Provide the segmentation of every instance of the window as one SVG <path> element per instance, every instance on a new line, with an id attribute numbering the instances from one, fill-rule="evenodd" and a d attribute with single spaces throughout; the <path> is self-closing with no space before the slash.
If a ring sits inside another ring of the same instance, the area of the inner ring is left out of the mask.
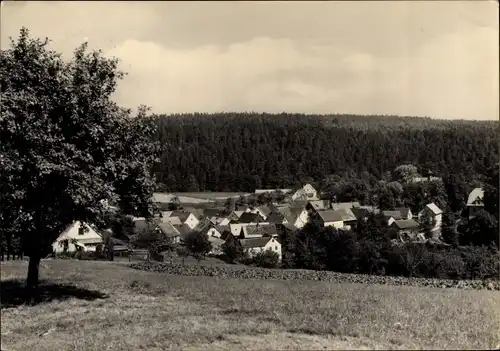
<path id="1" fill-rule="evenodd" d="M 278 251 L 278 247 L 276 245 L 275 247 L 275 251 Z"/>
<path id="2" fill-rule="evenodd" d="M 82 226 L 80 226 L 78 230 L 78 234 L 80 235 L 84 235 L 84 227 Z"/>

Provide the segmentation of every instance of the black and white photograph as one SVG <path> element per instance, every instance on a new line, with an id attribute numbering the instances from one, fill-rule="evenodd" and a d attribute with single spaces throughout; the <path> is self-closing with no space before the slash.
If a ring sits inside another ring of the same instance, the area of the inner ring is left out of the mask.
<path id="1" fill-rule="evenodd" d="M 10 1 L 0 2 L 0 285 L 1 351 L 270 350 L 500 350 L 500 235 L 499 231 L 500 155 L 499 2 L 491 0 L 429 1 Z"/>

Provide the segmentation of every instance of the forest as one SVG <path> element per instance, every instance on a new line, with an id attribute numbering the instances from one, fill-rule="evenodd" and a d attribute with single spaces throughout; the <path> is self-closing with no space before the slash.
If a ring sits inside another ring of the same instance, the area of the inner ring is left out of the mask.
<path id="1" fill-rule="evenodd" d="M 308 181 L 320 187 L 326 178 L 336 177 L 363 180 L 372 185 L 385 177 L 399 165 L 410 164 L 417 166 L 419 173 L 425 176 L 429 171 L 435 176 L 460 175 L 466 183 L 474 182 L 497 162 L 499 155 L 498 121 L 437 120 L 428 118 L 387 116 L 277 114 L 254 113 L 220 113 L 216 114 L 182 114 L 153 116 L 159 128 L 156 137 L 162 148 L 161 160 L 154 167 L 153 172 L 163 191 L 253 191 L 257 188 L 295 187 Z"/>

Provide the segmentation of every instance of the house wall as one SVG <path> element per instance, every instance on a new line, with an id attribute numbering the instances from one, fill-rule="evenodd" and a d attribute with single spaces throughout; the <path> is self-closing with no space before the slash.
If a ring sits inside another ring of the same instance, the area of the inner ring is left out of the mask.
<path id="1" fill-rule="evenodd" d="M 192 214 L 190 214 L 186 220 L 184 224 L 188 225 L 190 229 L 194 229 L 199 223 L 199 220 Z"/>
<path id="2" fill-rule="evenodd" d="M 102 237 L 90 227 L 88 225 L 84 224 L 85 227 L 87 227 L 88 231 L 82 234 L 79 234 L 80 222 L 76 221 L 69 229 L 62 233 L 57 240 L 53 243 L 52 247 L 54 252 L 59 253 L 63 252 L 64 247 L 61 243 L 65 238 L 74 239 L 86 239 L 84 240 L 92 239 L 97 242 L 94 244 L 90 244 L 86 245 L 83 249 L 85 251 L 95 251 L 97 243 L 103 243 Z M 76 246 L 70 243 L 68 246 L 68 252 L 72 252 L 76 251 Z"/>
<path id="3" fill-rule="evenodd" d="M 332 222 L 324 222 L 324 227 L 328 227 L 329 226 L 333 227 L 337 229 L 343 228 L 344 226 L 344 222 L 342 221 L 334 221 Z"/>
<path id="4" fill-rule="evenodd" d="M 208 230 L 207 234 L 209 237 L 212 236 L 218 238 L 222 237 L 221 236 L 221 233 L 216 229 L 212 227 Z"/>
<path id="5" fill-rule="evenodd" d="M 387 221 L 387 225 L 390 226 L 395 222 L 395 219 L 392 217 L 390 217 Z"/>
<path id="6" fill-rule="evenodd" d="M 408 212 L 408 216 L 407 214 L 406 219 L 412 219 L 413 217 L 413 215 L 410 209 Z"/>
<path id="7" fill-rule="evenodd" d="M 279 257 L 279 258 L 281 262 L 282 256 L 282 252 L 281 245 L 277 240 L 273 238 L 263 247 L 254 248 L 250 248 L 246 250 L 249 254 L 252 257 L 259 253 L 264 252 L 267 250 L 270 250 L 277 253 Z"/>
<path id="8" fill-rule="evenodd" d="M 309 216 L 308 211 L 304 209 L 301 213 L 297 218 L 294 224 L 295 227 L 300 228 L 304 227 L 308 220 Z"/>

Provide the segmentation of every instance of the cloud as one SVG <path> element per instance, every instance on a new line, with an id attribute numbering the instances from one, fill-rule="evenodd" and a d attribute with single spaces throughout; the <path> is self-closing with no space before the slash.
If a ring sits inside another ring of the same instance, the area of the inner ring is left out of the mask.
<path id="1" fill-rule="evenodd" d="M 145 104 L 160 113 L 185 112 L 248 111 L 419 115 L 448 118 L 485 119 L 498 119 L 498 13 L 495 2 L 314 2 L 209 2 L 6 2 L 2 12 L 1 46 L 5 48 L 8 35 L 17 36 L 21 26 L 26 25 L 34 35 L 53 39 L 53 48 L 67 55 L 87 37 L 91 47 L 103 49 L 106 55 L 121 58 L 121 68 L 129 74 L 119 85 L 115 98 L 122 105 L 129 107 Z"/>
<path id="2" fill-rule="evenodd" d="M 153 107 L 155 111 L 168 113 L 201 111 L 210 112 L 224 110 L 283 111 L 321 113 L 389 113 L 411 115 L 424 115 L 447 118 L 491 119 L 498 115 L 498 54 L 498 31 L 483 27 L 464 27 L 462 31 L 435 38 L 407 57 L 386 58 L 338 47 L 297 45 L 290 39 L 277 39 L 261 37 L 231 45 L 226 48 L 209 45 L 190 50 L 170 49 L 154 43 L 129 40 L 106 53 L 122 60 L 121 67 L 130 73 L 117 92 L 117 100 L 126 105 L 144 103 Z"/>

